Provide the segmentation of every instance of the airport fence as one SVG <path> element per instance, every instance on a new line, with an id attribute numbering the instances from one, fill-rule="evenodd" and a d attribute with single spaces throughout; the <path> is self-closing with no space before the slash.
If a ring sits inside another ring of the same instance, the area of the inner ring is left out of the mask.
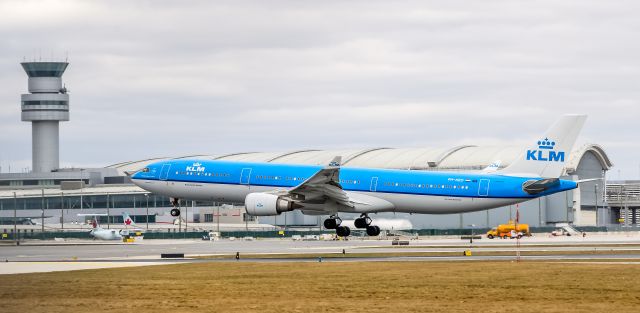
<path id="1" fill-rule="evenodd" d="M 277 238 L 290 237 L 296 235 L 303 237 L 309 235 L 336 234 L 331 230 L 279 230 L 259 231 L 244 230 L 240 231 L 223 231 L 219 233 L 220 237 L 225 238 L 235 237 L 236 238 Z M 91 239 L 93 238 L 88 231 L 79 231 L 75 230 L 61 231 L 53 231 L 49 230 L 44 232 L 32 229 L 18 230 L 18 240 L 52 240 L 58 238 L 65 239 L 69 238 L 80 239 Z M 413 236 L 458 236 L 481 235 L 485 234 L 490 228 L 469 228 L 465 229 L 419 229 L 402 231 L 403 234 L 409 234 Z M 174 230 L 167 231 L 163 230 L 149 230 L 143 231 L 144 239 L 208 239 L 209 231 L 199 230 L 178 231 Z M 576 226 L 575 229 L 580 232 L 613 232 L 640 231 L 640 227 L 614 227 Z M 533 227 L 529 230 L 533 233 L 549 233 L 557 229 L 557 227 Z M 4 232 L 0 232 L 0 241 L 10 241 L 14 240 L 13 228 Z M 363 230 L 352 230 L 352 236 L 363 236 L 365 235 Z M 394 235 L 393 230 L 389 234 Z"/>

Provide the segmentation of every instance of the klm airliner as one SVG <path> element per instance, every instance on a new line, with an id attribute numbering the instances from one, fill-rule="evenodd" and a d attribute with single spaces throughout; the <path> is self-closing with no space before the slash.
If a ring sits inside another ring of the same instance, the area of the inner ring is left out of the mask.
<path id="1" fill-rule="evenodd" d="M 176 160 L 153 163 L 132 175 L 132 181 L 143 189 L 173 198 L 174 207 L 171 211 L 172 216 L 179 216 L 178 199 L 203 200 L 234 203 L 244 203 L 248 214 L 256 216 L 278 215 L 286 211 L 300 210 L 305 214 L 331 216 L 323 222 L 326 229 L 335 229 L 338 236 L 349 236 L 351 229 L 341 223 L 338 213 L 342 212 L 362 214 L 353 222 L 356 228 L 366 229 L 367 235 L 376 236 L 380 231 L 368 214 L 382 212 L 395 212 L 441 214 L 459 213 L 484 210 L 519 203 L 532 199 L 576 188 L 579 182 L 559 179 L 565 163 L 586 119 L 585 115 L 568 115 L 563 117 L 529 147 L 522 152 L 521 156 L 504 169 L 471 173 L 341 167 L 341 157 L 337 156 L 326 166 L 288 164 L 256 163 L 214 160 Z"/>

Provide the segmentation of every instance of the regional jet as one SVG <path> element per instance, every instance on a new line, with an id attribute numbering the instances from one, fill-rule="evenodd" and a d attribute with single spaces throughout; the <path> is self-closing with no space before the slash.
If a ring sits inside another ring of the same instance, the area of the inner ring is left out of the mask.
<path id="1" fill-rule="evenodd" d="M 88 214 L 78 214 L 78 216 L 92 216 L 91 224 L 93 228 L 88 232 L 94 239 L 105 240 L 122 240 L 124 235 L 125 236 L 129 235 L 129 230 L 127 229 L 118 230 L 112 229 L 104 229 L 99 225 L 97 220 L 97 216 L 108 216 L 107 214 L 93 213 Z M 137 226 L 130 217 L 127 213 L 123 212 L 123 223 L 126 229 L 130 226 Z"/>
<path id="2" fill-rule="evenodd" d="M 326 229 L 335 229 L 338 236 L 349 236 L 351 229 L 343 224 L 337 213 L 357 213 L 361 216 L 354 221 L 355 228 L 366 229 L 367 235 L 376 236 L 381 232 L 369 215 L 380 212 L 396 212 L 434 214 L 462 213 L 490 209 L 513 204 L 577 188 L 578 182 L 559 178 L 575 142 L 586 120 L 586 115 L 566 115 L 524 150 L 519 158 L 503 169 L 469 173 L 346 167 L 341 167 L 341 157 L 337 156 L 326 166 L 291 164 L 257 163 L 201 159 L 164 161 L 151 164 L 131 175 L 132 181 L 145 190 L 172 198 L 175 207 L 170 211 L 173 216 L 180 216 L 179 199 L 201 200 L 234 203 L 244 203 L 248 214 L 256 216 L 270 216 L 297 209 L 308 215 L 330 215 L 324 222 Z"/>

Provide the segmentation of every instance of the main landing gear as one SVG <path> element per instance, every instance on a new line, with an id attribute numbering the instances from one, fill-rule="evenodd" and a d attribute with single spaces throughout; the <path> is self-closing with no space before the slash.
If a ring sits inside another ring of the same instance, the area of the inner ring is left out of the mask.
<path id="1" fill-rule="evenodd" d="M 368 236 L 378 236 L 380 233 L 380 229 L 378 226 L 372 225 L 371 226 L 372 220 L 366 213 L 363 213 L 360 218 L 355 219 L 354 224 L 356 228 L 365 228 Z"/>
<path id="2" fill-rule="evenodd" d="M 346 237 L 350 235 L 350 228 L 346 226 L 341 226 L 342 221 L 339 217 L 335 216 L 332 215 L 332 216 L 324 221 L 324 225 L 326 229 L 335 229 L 336 231 L 336 235 L 342 237 Z"/>
<path id="3" fill-rule="evenodd" d="M 378 236 L 380 233 L 380 227 L 371 224 L 373 220 L 366 214 L 362 214 L 360 218 L 355 219 L 354 224 L 355 227 L 361 229 L 366 229 L 367 235 L 370 236 Z M 345 226 L 341 226 L 342 220 L 338 216 L 332 216 L 324 221 L 324 225 L 326 229 L 336 229 L 336 235 L 341 237 L 345 237 L 349 236 L 351 231 L 349 227 Z"/>
<path id="4" fill-rule="evenodd" d="M 173 208 L 170 212 L 171 216 L 176 217 L 180 216 L 181 213 L 179 208 L 180 202 L 181 201 L 177 198 L 170 198 L 170 201 L 173 206 Z"/>

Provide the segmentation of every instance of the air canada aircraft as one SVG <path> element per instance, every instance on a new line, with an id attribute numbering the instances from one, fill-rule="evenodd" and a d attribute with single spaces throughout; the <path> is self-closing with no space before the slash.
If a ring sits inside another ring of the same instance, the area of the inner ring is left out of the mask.
<path id="1" fill-rule="evenodd" d="M 120 230 L 110 229 L 105 229 L 101 227 L 98 223 L 97 218 L 99 216 L 107 216 L 107 214 L 95 213 L 91 213 L 89 214 L 78 214 L 78 216 L 92 216 L 91 225 L 92 223 L 92 229 L 89 233 L 94 239 L 105 240 L 122 240 L 124 236 L 129 235 L 129 230 L 127 229 Z M 127 213 L 123 212 L 123 223 L 126 229 L 130 226 L 137 226 L 130 217 Z"/>
<path id="2" fill-rule="evenodd" d="M 569 155 L 586 119 L 586 115 L 565 115 L 523 151 L 520 157 L 503 169 L 492 168 L 488 171 L 468 173 L 345 167 L 341 167 L 341 156 L 336 156 L 327 166 L 290 164 L 258 163 L 200 159 L 188 160 L 169 160 L 150 164 L 131 176 L 133 182 L 142 188 L 154 193 L 171 197 L 174 207 L 171 211 L 172 216 L 180 216 L 179 199 L 199 200 L 223 202 L 244 203 L 248 214 L 256 216 L 271 216 L 294 210 L 300 210 L 306 215 L 330 215 L 324 222 L 326 229 L 335 229 L 338 236 L 349 236 L 351 229 L 343 224 L 337 213 L 361 213 L 354 223 L 355 228 L 366 229 L 367 235 L 376 236 L 381 232 L 369 215 L 380 212 L 396 212 L 434 214 L 462 213 L 489 209 L 518 203 L 544 196 L 577 188 L 579 182 L 559 179 Z"/>

